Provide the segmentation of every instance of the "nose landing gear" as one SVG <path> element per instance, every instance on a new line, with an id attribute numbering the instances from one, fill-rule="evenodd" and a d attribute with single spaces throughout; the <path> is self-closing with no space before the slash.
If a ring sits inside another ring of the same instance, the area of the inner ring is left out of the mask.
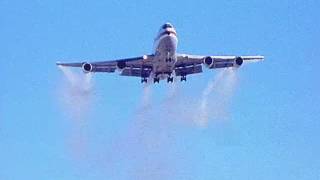
<path id="1" fill-rule="evenodd" d="M 173 58 L 169 57 L 171 58 L 166 58 L 166 62 L 172 62 L 173 60 Z"/>

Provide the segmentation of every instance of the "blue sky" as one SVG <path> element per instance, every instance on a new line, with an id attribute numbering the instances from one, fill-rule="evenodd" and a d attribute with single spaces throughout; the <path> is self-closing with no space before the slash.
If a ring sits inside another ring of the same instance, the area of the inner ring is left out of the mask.
<path id="1" fill-rule="evenodd" d="M 314 0 L 278 1 L 273 0 L 265 1 L 159 1 L 155 2 L 143 0 L 136 2 L 122 1 L 11 1 L 3 0 L 0 4 L 0 59 L 2 64 L 0 94 L 0 179 L 192 179 L 320 179 L 319 138 L 320 133 L 319 98 L 320 87 L 318 81 L 320 26 L 318 15 L 320 3 Z M 170 89 L 165 82 L 152 87 L 150 110 L 141 110 L 139 105 L 144 94 L 140 79 L 120 77 L 114 74 L 98 74 L 94 76 L 94 91 L 87 116 L 79 122 L 69 115 L 61 101 L 61 88 L 65 83 L 63 74 L 55 65 L 56 60 L 103 60 L 124 57 L 128 57 L 151 53 L 154 39 L 160 25 L 167 21 L 173 22 L 177 30 L 179 39 L 179 52 L 214 55 L 241 55 L 260 54 L 266 57 L 265 62 L 245 65 L 237 73 L 237 84 L 226 110 L 226 115 L 222 123 L 210 118 L 206 128 L 183 122 L 186 114 L 191 112 L 190 106 L 199 99 L 208 82 L 220 72 L 207 70 L 203 74 L 189 77 L 187 83 L 179 85 L 179 93 L 172 107 L 166 101 L 166 95 Z M 172 108 L 175 113 L 174 119 L 161 110 Z M 138 122 L 142 116 L 146 127 L 141 128 Z M 177 118 L 178 113 L 184 118 Z"/>

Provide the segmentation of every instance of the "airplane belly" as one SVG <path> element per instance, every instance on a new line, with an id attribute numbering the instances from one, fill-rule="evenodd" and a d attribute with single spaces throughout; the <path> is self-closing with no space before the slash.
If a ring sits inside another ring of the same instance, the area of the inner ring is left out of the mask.
<path id="1" fill-rule="evenodd" d="M 166 57 L 168 52 L 171 56 L 175 54 L 177 45 L 177 38 L 175 36 L 171 35 L 166 35 L 162 37 L 159 40 L 158 46 L 157 48 L 157 52 L 158 52 L 162 55 L 164 54 Z"/>
<path id="2" fill-rule="evenodd" d="M 167 73 L 172 71 L 174 66 L 174 61 L 170 62 L 168 62 L 167 63 L 166 58 L 160 58 L 155 61 L 157 62 L 154 62 L 153 67 L 155 68 L 153 68 L 155 72 L 160 73 Z"/>
<path id="3" fill-rule="evenodd" d="M 175 54 L 176 53 L 177 39 L 175 36 L 169 35 L 167 35 L 159 39 L 158 45 L 156 50 L 156 54 L 157 56 L 153 65 L 154 73 L 159 74 L 171 74 L 173 70 L 176 59 Z"/>

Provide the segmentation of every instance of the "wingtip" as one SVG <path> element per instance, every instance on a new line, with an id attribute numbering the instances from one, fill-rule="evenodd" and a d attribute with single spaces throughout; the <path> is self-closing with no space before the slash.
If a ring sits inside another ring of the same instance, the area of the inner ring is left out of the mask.
<path id="1" fill-rule="evenodd" d="M 264 56 L 258 55 L 254 57 L 256 58 L 254 59 L 261 61 L 265 60 L 264 59 Z"/>

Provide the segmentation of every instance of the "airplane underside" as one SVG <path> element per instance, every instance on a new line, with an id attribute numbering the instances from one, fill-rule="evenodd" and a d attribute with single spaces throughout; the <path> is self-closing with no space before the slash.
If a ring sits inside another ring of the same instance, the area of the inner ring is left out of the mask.
<path id="1" fill-rule="evenodd" d="M 168 31 L 167 34 L 163 34 L 156 43 L 155 58 L 154 56 L 153 65 L 153 71 L 152 69 L 153 81 L 155 83 L 159 83 L 160 80 L 168 79 L 167 80 L 168 83 L 172 83 L 175 75 L 174 71 L 175 67 L 175 63 L 177 59 L 176 57 L 177 41 L 178 41 L 176 35 Z M 147 82 L 147 81 L 144 77 L 141 82 Z M 181 82 L 186 80 L 185 76 L 184 78 L 181 78 Z"/>

